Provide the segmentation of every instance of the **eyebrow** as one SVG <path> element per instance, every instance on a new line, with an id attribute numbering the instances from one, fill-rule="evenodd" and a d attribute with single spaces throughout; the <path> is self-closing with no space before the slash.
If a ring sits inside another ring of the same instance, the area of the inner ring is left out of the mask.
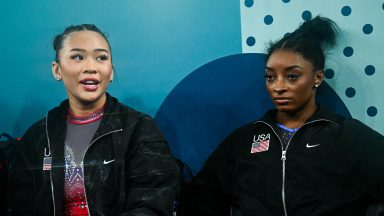
<path id="1" fill-rule="evenodd" d="M 287 70 L 291 70 L 297 68 L 301 69 L 303 67 L 301 67 L 297 65 L 291 65 L 293 66 L 289 66 L 284 69 Z M 266 66 L 265 69 L 267 70 L 274 71 L 274 68 Z"/>
<path id="2" fill-rule="evenodd" d="M 302 69 L 302 67 L 297 65 L 293 65 L 288 67 L 287 66 L 286 70 L 291 70 L 296 68 L 301 69 Z"/>
<path id="3" fill-rule="evenodd" d="M 76 51 L 80 52 L 84 52 L 87 50 L 84 49 L 78 48 L 74 48 L 69 50 L 71 52 L 75 51 L 76 53 Z M 101 48 L 97 48 L 93 50 L 95 51 L 93 52 L 102 52 L 100 51 L 105 52 L 109 53 L 109 51 L 105 49 Z"/>
<path id="4" fill-rule="evenodd" d="M 268 70 L 273 71 L 273 68 L 266 66 L 265 69 Z"/>

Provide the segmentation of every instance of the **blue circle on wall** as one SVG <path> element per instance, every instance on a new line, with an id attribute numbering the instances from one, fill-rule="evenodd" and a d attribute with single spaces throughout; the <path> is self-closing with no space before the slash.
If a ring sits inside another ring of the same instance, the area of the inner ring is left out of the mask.
<path id="1" fill-rule="evenodd" d="M 349 16 L 350 15 L 352 11 L 351 7 L 347 6 L 343 6 L 345 7 L 342 7 L 341 11 L 342 15 L 347 16 Z"/>
<path id="2" fill-rule="evenodd" d="M 266 90 L 264 77 L 265 69 L 265 54 L 248 53 L 228 56 L 210 62 L 200 67 L 191 73 L 179 83 L 175 87 L 164 100 L 155 116 L 155 119 L 168 142 L 174 155 L 189 165 L 194 173 L 200 170 L 206 159 L 226 136 L 241 125 L 254 121 L 263 115 L 265 111 L 273 107 Z M 350 113 L 340 98 L 327 83 L 323 82 L 318 88 L 317 97 L 320 104 L 338 113 L 350 117 Z"/>
<path id="3" fill-rule="evenodd" d="M 356 92 L 356 90 L 352 87 L 350 87 L 346 89 L 345 93 L 347 97 L 351 98 L 355 96 Z"/>
<path id="4" fill-rule="evenodd" d="M 373 75 L 375 72 L 375 67 L 372 65 L 367 65 L 365 68 L 365 73 L 369 76 Z"/>
<path id="5" fill-rule="evenodd" d="M 370 24 L 365 24 L 362 29 L 365 34 L 371 34 L 373 31 L 373 26 Z"/>
<path id="6" fill-rule="evenodd" d="M 254 3 L 254 1 L 252 0 L 245 0 L 245 2 L 244 3 L 246 7 L 252 7 Z"/>
<path id="7" fill-rule="evenodd" d="M 325 77 L 328 79 L 332 79 L 334 77 L 335 73 L 333 69 L 326 69 L 324 73 Z"/>
<path id="8" fill-rule="evenodd" d="M 246 41 L 247 45 L 250 46 L 254 46 L 256 42 L 255 38 L 251 36 L 247 38 Z"/>
<path id="9" fill-rule="evenodd" d="M 303 12 L 302 15 L 302 19 L 306 21 L 308 21 L 312 19 L 312 13 L 309 11 L 307 10 Z"/>
<path id="10" fill-rule="evenodd" d="M 377 115 L 377 111 L 378 112 L 376 107 L 372 106 L 370 106 L 369 108 L 368 106 L 367 113 L 370 117 L 373 117 Z"/>
<path id="11" fill-rule="evenodd" d="M 273 22 L 273 16 L 269 15 L 266 15 L 264 18 L 264 23 L 267 25 L 271 25 Z"/>
<path id="12" fill-rule="evenodd" d="M 348 46 L 349 47 L 345 47 L 343 51 L 343 54 L 347 57 L 351 57 L 353 54 L 354 53 L 353 48 Z"/>

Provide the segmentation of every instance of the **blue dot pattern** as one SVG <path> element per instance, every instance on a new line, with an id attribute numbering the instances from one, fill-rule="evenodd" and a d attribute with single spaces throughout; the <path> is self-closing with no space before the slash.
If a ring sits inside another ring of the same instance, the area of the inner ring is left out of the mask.
<path id="1" fill-rule="evenodd" d="M 251 11 L 246 6 L 242 6 L 242 25 L 246 31 L 242 32 L 243 42 L 243 53 L 266 53 L 266 44 L 281 38 L 285 33 L 294 31 L 298 24 L 320 15 L 332 19 L 340 28 L 341 32 L 336 47 L 326 51 L 326 70 L 324 70 L 324 78 L 346 102 L 348 107 L 353 112 L 353 117 L 358 119 L 384 134 L 384 125 L 379 123 L 384 117 L 384 113 L 379 111 L 384 110 L 384 101 L 377 95 L 384 90 L 380 80 L 384 80 L 384 73 L 378 73 L 384 69 L 384 64 L 381 57 L 384 52 L 384 47 L 380 45 L 384 36 L 381 18 L 384 14 L 384 0 L 363 1 L 353 0 L 344 0 L 300 1 L 284 0 L 272 2 L 265 0 L 254 1 Z M 253 42 L 249 37 L 254 37 L 255 44 L 250 46 Z M 365 88 L 368 86 L 373 88 Z"/>
<path id="2" fill-rule="evenodd" d="M 342 15 L 347 16 L 349 16 L 350 15 L 352 11 L 351 7 L 347 6 L 344 6 L 341 10 Z"/>
<path id="3" fill-rule="evenodd" d="M 333 78 L 335 73 L 334 70 L 330 69 L 326 69 L 328 70 L 325 70 L 324 74 L 327 79 L 332 79 Z"/>
<path id="4" fill-rule="evenodd" d="M 351 57 L 352 56 L 354 51 L 353 52 L 353 48 L 348 46 L 349 47 L 345 47 L 343 51 L 344 55 L 347 57 Z"/>
<path id="5" fill-rule="evenodd" d="M 303 20 L 308 21 L 309 19 L 310 21 L 312 17 L 312 13 L 309 11 L 307 10 L 303 12 L 302 15 Z"/>
<path id="6" fill-rule="evenodd" d="M 245 0 L 245 2 L 244 3 L 246 7 L 252 7 L 254 3 L 254 1 L 252 0 Z"/>
<path id="7" fill-rule="evenodd" d="M 367 65 L 365 68 L 365 73 L 369 76 L 373 75 L 375 72 L 375 67 L 372 65 Z"/>
<path id="8" fill-rule="evenodd" d="M 264 18 L 264 23 L 267 25 L 269 25 L 273 23 L 273 17 L 270 15 L 266 15 Z"/>
<path id="9" fill-rule="evenodd" d="M 368 106 L 367 113 L 370 117 L 372 117 L 376 116 L 378 111 L 376 107 L 372 106 L 370 106 L 369 108 Z"/>
<path id="10" fill-rule="evenodd" d="M 345 93 L 347 97 L 351 98 L 355 96 L 356 92 L 356 90 L 352 87 L 348 87 L 350 88 L 347 88 Z"/>
<path id="11" fill-rule="evenodd" d="M 370 24 L 365 24 L 363 27 L 363 32 L 366 34 L 371 34 L 373 31 L 373 26 Z"/>
<path id="12" fill-rule="evenodd" d="M 250 36 L 252 37 L 248 37 L 246 41 L 246 42 L 248 46 L 252 46 L 255 45 L 256 41 L 254 37 Z"/>

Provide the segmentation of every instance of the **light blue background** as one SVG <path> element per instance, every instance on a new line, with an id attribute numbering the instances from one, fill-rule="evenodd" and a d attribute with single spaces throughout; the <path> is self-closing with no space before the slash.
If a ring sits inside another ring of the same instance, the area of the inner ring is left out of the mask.
<path id="1" fill-rule="evenodd" d="M 341 29 L 338 46 L 327 53 L 327 62 L 326 68 L 334 70 L 334 77 L 325 79 L 337 93 L 347 106 L 353 117 L 358 119 L 382 133 L 384 133 L 384 101 L 382 95 L 384 91 L 384 63 L 383 59 L 384 47 L 383 39 L 384 37 L 384 0 L 370 0 L 366 1 L 354 0 L 278 0 L 274 1 L 264 0 L 240 0 L 241 10 L 242 32 L 242 47 L 244 53 L 253 52 L 259 53 L 265 51 L 266 44 L 281 37 L 287 32 L 293 31 L 304 19 L 309 14 L 313 16 L 320 15 L 328 17 L 335 21 Z M 354 50 L 352 56 L 347 56 L 343 54 L 345 47 L 350 47 Z M 365 68 L 369 65 L 375 66 L 375 73 L 367 75 Z M 369 25 L 373 27 L 373 32 L 363 32 L 364 25 Z M 249 37 L 253 37 L 256 41 L 254 45 L 249 46 L 246 42 Z M 272 24 L 266 24 L 264 21 L 266 17 L 273 18 Z M 371 109 L 376 110 L 376 115 L 371 115 L 374 114 Z"/>

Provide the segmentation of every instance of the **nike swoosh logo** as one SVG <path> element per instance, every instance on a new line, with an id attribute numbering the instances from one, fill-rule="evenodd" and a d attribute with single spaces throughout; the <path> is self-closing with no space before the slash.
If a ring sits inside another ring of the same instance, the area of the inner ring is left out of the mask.
<path id="1" fill-rule="evenodd" d="M 108 164 L 116 160 L 114 159 L 108 161 L 104 160 L 103 163 L 104 165 Z"/>
<path id="2" fill-rule="evenodd" d="M 306 145 L 307 148 L 311 148 L 319 146 L 321 144 L 310 145 L 308 142 Z"/>

